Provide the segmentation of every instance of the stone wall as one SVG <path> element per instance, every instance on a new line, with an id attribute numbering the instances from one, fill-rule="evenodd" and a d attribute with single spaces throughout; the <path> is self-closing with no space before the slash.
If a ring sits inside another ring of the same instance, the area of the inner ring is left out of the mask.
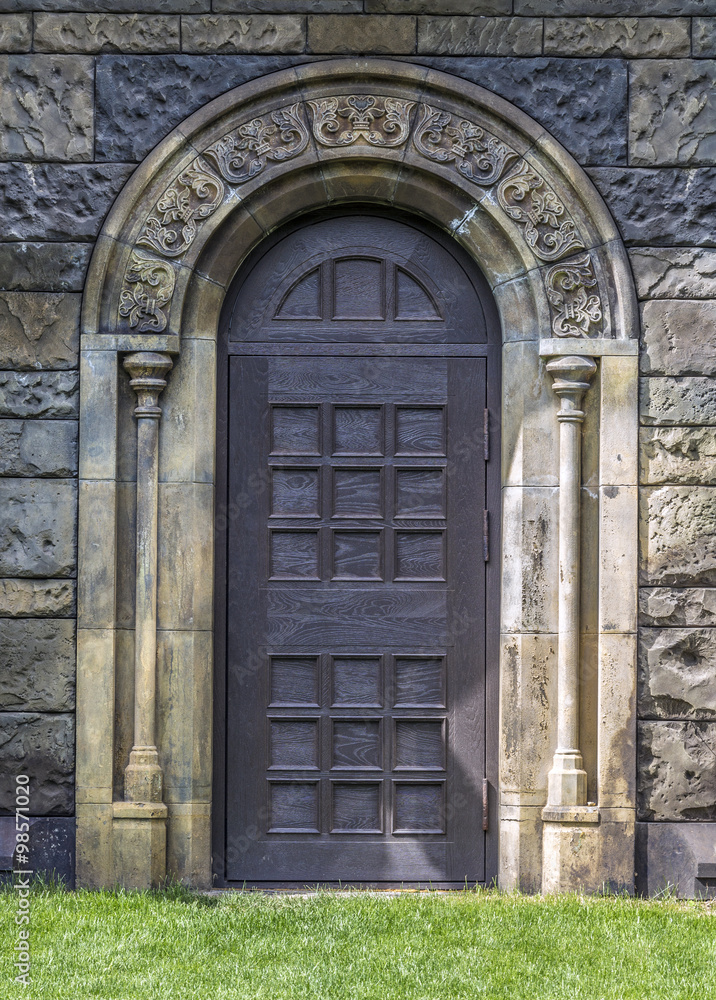
<path id="1" fill-rule="evenodd" d="M 704 843 L 704 821 L 716 821 L 716 453 L 712 428 L 716 419 L 716 0 L 350 0 L 0 0 L 0 190 L 4 204 L 0 236 L 0 773 L 12 775 L 24 757 L 35 781 L 35 813 L 47 827 L 58 867 L 66 866 L 72 812 L 74 623 L 76 562 L 77 348 L 80 295 L 93 241 L 115 196 L 143 156 L 187 115 L 230 87 L 292 64 L 340 54 L 391 55 L 449 72 L 495 91 L 537 119 L 586 167 L 614 214 L 630 253 L 642 309 L 641 454 L 641 633 L 639 675 L 639 806 L 643 887 L 653 888 L 673 870 L 663 861 L 677 851 L 691 892 Z M 0 811 L 7 810 L 9 784 L 2 779 Z"/>

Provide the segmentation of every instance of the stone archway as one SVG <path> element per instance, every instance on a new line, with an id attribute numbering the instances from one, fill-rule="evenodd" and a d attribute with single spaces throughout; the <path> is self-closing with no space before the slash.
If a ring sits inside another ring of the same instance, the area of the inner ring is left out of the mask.
<path id="1" fill-rule="evenodd" d="M 403 62 L 348 60 L 318 63 L 274 74 L 227 93 L 187 119 L 148 156 L 117 199 L 96 246 L 85 290 L 81 348 L 77 795 L 79 880 L 84 884 L 150 884 L 169 871 L 194 885 L 210 885 L 213 503 L 215 435 L 215 339 L 226 288 L 249 251 L 278 225 L 305 212 L 347 203 L 384 204 L 422 216 L 452 235 L 476 261 L 492 288 L 503 328 L 503 509 L 500 773 L 491 777 L 499 791 L 500 883 L 529 889 L 632 884 L 635 758 L 637 317 L 629 267 L 615 225 L 590 180 L 566 152 L 536 122 L 486 90 Z"/>

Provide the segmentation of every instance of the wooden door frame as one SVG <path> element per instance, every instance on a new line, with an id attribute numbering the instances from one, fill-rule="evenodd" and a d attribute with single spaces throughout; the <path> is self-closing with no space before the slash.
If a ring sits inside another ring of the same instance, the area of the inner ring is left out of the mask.
<path id="1" fill-rule="evenodd" d="M 475 262 L 491 286 L 502 326 L 502 498 L 499 816 L 499 884 L 540 890 L 547 865 L 562 887 L 632 885 L 636 763 L 634 711 L 637 571 L 637 307 L 627 257 L 614 222 L 584 171 L 541 126 L 501 98 L 462 80 L 405 62 L 350 58 L 307 64 L 253 81 L 216 99 L 178 126 L 138 167 L 115 202 L 95 247 L 84 293 L 81 336 L 77 706 L 77 875 L 83 885 L 149 884 L 167 870 L 195 886 L 211 885 L 213 564 L 217 331 L 225 293 L 244 259 L 263 238 L 297 215 L 351 203 L 384 205 L 421 216 L 453 238 Z M 584 399 L 582 638 L 582 735 L 592 812 L 543 812 L 556 743 L 558 622 L 559 405 L 545 361 L 562 357 L 588 361 L 597 372 Z M 136 765 L 160 779 L 126 785 L 124 773 L 133 742 L 134 684 L 155 669 L 158 772 L 149 759 Z M 148 453 L 137 461 L 136 400 L 121 362 L 133 352 L 130 368 L 151 382 L 159 428 Z M 360 131 L 345 137 L 338 112 L 351 95 L 369 95 L 381 113 L 372 138 Z M 141 551 L 150 597 L 134 610 L 135 541 L 154 523 L 159 548 Z M 259 120 L 265 137 L 250 165 L 241 159 L 241 129 Z M 137 506 L 135 479 L 143 486 L 153 463 L 158 463 L 158 506 Z M 156 657 L 134 660 L 134 625 L 156 643 Z M 190 219 L 178 223 L 161 207 L 176 197 L 187 198 Z M 568 846 L 575 835 L 585 847 L 575 867 Z M 157 620 L 151 618 L 151 593 L 157 596 Z"/>

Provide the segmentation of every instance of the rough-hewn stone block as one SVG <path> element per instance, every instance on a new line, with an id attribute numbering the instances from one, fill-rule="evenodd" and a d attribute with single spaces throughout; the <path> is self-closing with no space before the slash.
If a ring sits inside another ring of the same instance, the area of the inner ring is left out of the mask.
<path id="1" fill-rule="evenodd" d="M 713 375 L 716 371 L 716 302 L 700 300 L 658 300 L 644 302 L 641 307 L 642 329 L 642 350 L 640 356 L 640 368 L 643 373 L 662 375 Z"/>
<path id="2" fill-rule="evenodd" d="M 36 815 L 72 815 L 74 810 L 74 718 L 71 714 L 47 715 L 32 713 L 1 712 L 0 717 L 0 773 L 6 775 L 26 774 L 30 777 L 31 812 Z M 14 812 L 15 782 L 3 781 L 0 791 L 0 811 Z"/>
<path id="3" fill-rule="evenodd" d="M 429 54 L 464 55 L 540 55 L 542 50 L 542 20 L 533 18 L 490 17 L 419 17 L 418 22 L 418 35 L 417 52 Z"/>
<path id="4" fill-rule="evenodd" d="M 512 10 L 512 0 L 365 0 L 365 8 L 367 13 L 407 13 L 453 15 L 490 15 L 509 14 Z"/>
<path id="5" fill-rule="evenodd" d="M 76 613 L 76 583 L 71 580 L 0 579 L 0 617 L 13 618 L 23 618 L 74 617 Z"/>
<path id="6" fill-rule="evenodd" d="M 640 481 L 645 484 L 716 484 L 716 435 L 711 427 L 688 427 L 644 427 L 640 429 Z"/>
<path id="7" fill-rule="evenodd" d="M 0 476 L 69 478 L 77 475 L 78 445 L 78 425 L 76 421 L 40 420 L 0 420 Z"/>
<path id="8" fill-rule="evenodd" d="M 211 0 L 0 0 L 0 10 L 23 10 L 73 12 L 109 13 L 128 12 L 156 13 L 165 14 L 198 13 L 209 11 L 211 7 Z"/>
<path id="9" fill-rule="evenodd" d="M 716 425 L 716 381 L 710 378 L 651 377 L 640 379 L 640 419 L 643 424 L 661 425 L 666 426 L 682 424 L 687 425 Z"/>
<path id="10" fill-rule="evenodd" d="M 683 16 L 716 13 L 716 0 L 651 0 L 646 8 L 645 0 L 514 0 L 514 12 L 521 15 L 538 14 L 549 17 L 560 16 L 594 16 L 598 17 L 617 16 L 643 16 L 646 12 L 650 15 L 670 16 L 679 15 Z"/>
<path id="11" fill-rule="evenodd" d="M 90 58 L 76 56 L 10 55 L 0 57 L 0 160 L 59 160 L 82 161 L 91 159 L 93 150 L 93 66 Z"/>
<path id="12" fill-rule="evenodd" d="M 644 487 L 640 492 L 640 538 L 641 560 L 640 574 L 642 583 L 674 586 L 715 585 L 716 581 L 716 488 L 704 486 L 666 486 L 662 487 Z"/>
<path id="13" fill-rule="evenodd" d="M 681 168 L 598 168 L 589 169 L 590 175 L 603 195 L 618 224 L 625 241 L 632 244 L 675 246 L 683 245 L 710 246 L 716 242 L 716 168 L 685 169 Z"/>
<path id="14" fill-rule="evenodd" d="M 77 490 L 75 482 L 34 479 L 0 479 L 0 577 L 70 577 L 74 575 L 76 564 L 76 526 Z"/>
<path id="15" fill-rule="evenodd" d="M 630 161 L 636 165 L 711 165 L 716 163 L 716 62 L 703 60 L 680 60 L 676 61 L 645 60 L 632 63 L 630 67 L 630 100 L 629 123 Z"/>
<path id="16" fill-rule="evenodd" d="M 0 618 L 0 711 L 41 712 L 67 712 L 74 710 L 75 692 L 75 623 L 68 619 L 18 619 Z"/>
<path id="17" fill-rule="evenodd" d="M 637 811 L 640 819 L 659 820 L 716 820 L 716 724 L 708 722 L 673 722 L 641 722 L 638 726 L 638 744 Z"/>
<path id="18" fill-rule="evenodd" d="M 21 240 L 78 240 L 95 238 L 110 205 L 135 167 L 125 163 L 103 163 L 87 165 L 0 163 L 0 201 L 3 205 L 3 233 L 6 238 Z M 151 102 L 147 95 L 140 103 L 145 113 Z M 155 132 L 153 145 L 160 137 L 160 133 Z M 137 89 L 141 88 L 141 80 L 136 80 Z"/>
<path id="19" fill-rule="evenodd" d="M 621 60 L 589 59 L 472 57 L 422 56 L 412 57 L 412 61 L 465 78 L 502 96 L 533 117 L 567 148 L 581 164 L 626 163 L 627 77 L 625 63 Z"/>
<path id="20" fill-rule="evenodd" d="M 635 248 L 629 251 L 629 257 L 637 288 L 639 299 L 683 299 L 716 298 L 716 250 L 694 247 L 672 248 Z"/>
<path id="21" fill-rule="evenodd" d="M 647 57 L 686 56 L 690 54 L 689 20 L 685 18 L 671 19 L 649 17 L 629 18 L 547 18 L 544 23 L 544 54 L 558 55 Z"/>
<path id="22" fill-rule="evenodd" d="M 0 51 L 14 53 L 29 52 L 32 44 L 32 14 L 6 14 L 0 15 Z"/>
<path id="23" fill-rule="evenodd" d="M 342 54 L 360 53 L 381 54 L 407 54 L 415 51 L 416 37 L 416 25 L 414 17 L 355 15 L 309 15 L 307 29 L 307 51 L 313 53 Z"/>
<path id="24" fill-rule="evenodd" d="M 77 294 L 30 292 L 2 292 L 0 296 L 0 368 L 27 369 L 68 369 L 78 366 L 79 324 L 81 296 Z"/>
<path id="25" fill-rule="evenodd" d="M 712 57 L 716 56 L 716 17 L 712 18 L 693 18 L 692 23 L 692 55 L 695 57 Z"/>
<path id="26" fill-rule="evenodd" d="M 639 636 L 638 676 L 638 712 L 642 719 L 716 719 L 716 629 L 641 628 Z"/>
<path id="27" fill-rule="evenodd" d="M 165 135 L 189 114 L 220 94 L 253 78 L 305 61 L 305 57 L 281 55 L 195 56 L 180 55 L 176 56 L 106 56 L 99 60 L 96 79 L 97 89 L 97 129 L 96 152 L 99 160 L 140 160 Z"/>
<path id="28" fill-rule="evenodd" d="M 212 12 L 245 13 L 263 12 L 280 13 L 342 13 L 359 13 L 363 11 L 363 0 L 213 0 L 212 7 Z"/>
<path id="29" fill-rule="evenodd" d="M 265 53 L 301 53 L 305 47 L 305 19 L 299 16 L 281 15 L 260 15 L 207 15 L 182 18 L 182 48 L 184 52 L 203 53 Z"/>
<path id="30" fill-rule="evenodd" d="M 91 245 L 79 243 L 14 243 L 0 243 L 0 289 L 26 291 L 82 291 L 84 279 L 92 249 Z"/>
<path id="31" fill-rule="evenodd" d="M 34 417 L 65 418 L 78 417 L 78 398 L 79 376 L 78 372 L 63 372 L 23 373 L 7 371 L 0 371 L 0 417 L 14 417 L 21 418 Z"/>
<path id="32" fill-rule="evenodd" d="M 704 626 L 716 626 L 716 589 L 706 588 L 641 588 L 639 594 L 639 606 L 640 624 L 647 626 L 663 627 Z"/>
<path id="33" fill-rule="evenodd" d="M 178 16 L 158 16 L 135 14 L 111 14 L 93 13 L 69 14 L 36 13 L 35 18 L 34 47 L 37 52 L 83 53 L 114 52 L 161 52 L 180 51 L 180 21 Z"/>

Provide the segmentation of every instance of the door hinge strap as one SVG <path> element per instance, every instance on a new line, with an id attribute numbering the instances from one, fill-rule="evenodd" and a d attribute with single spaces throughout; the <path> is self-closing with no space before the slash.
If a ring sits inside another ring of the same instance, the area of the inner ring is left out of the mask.
<path id="1" fill-rule="evenodd" d="M 490 452 L 489 422 L 489 409 L 485 408 L 484 413 L 483 441 L 484 443 L 484 459 L 486 462 L 489 460 Z"/>
<path id="2" fill-rule="evenodd" d="M 485 833 L 488 829 L 488 809 L 489 787 L 489 783 L 487 778 L 483 778 L 482 791 L 482 805 L 483 809 L 482 816 L 482 828 Z"/>
<path id="3" fill-rule="evenodd" d="M 485 562 L 489 561 L 489 511 L 484 509 L 483 514 L 483 556 Z"/>

